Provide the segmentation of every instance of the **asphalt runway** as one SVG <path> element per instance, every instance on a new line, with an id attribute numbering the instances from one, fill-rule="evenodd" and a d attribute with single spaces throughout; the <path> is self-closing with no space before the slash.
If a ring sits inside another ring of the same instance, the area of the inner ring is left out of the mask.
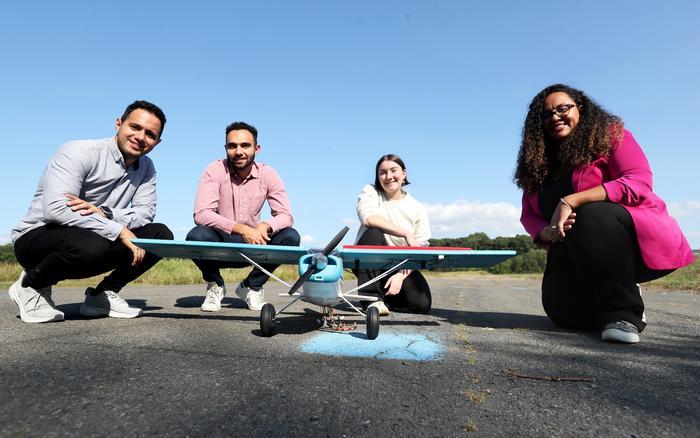
<path id="1" fill-rule="evenodd" d="M 429 278 L 434 297 L 430 315 L 393 314 L 383 318 L 378 339 L 366 341 L 363 319 L 346 312 L 346 322 L 358 321 L 356 331 L 335 333 L 318 330 L 316 307 L 300 302 L 279 320 L 275 337 L 261 338 L 257 312 L 248 311 L 239 300 L 227 297 L 220 313 L 201 313 L 204 286 L 129 286 L 120 295 L 146 312 L 135 320 L 87 319 L 77 313 L 83 298 L 83 289 L 55 288 L 53 297 L 67 318 L 65 322 L 33 325 L 22 323 L 5 290 L 0 301 L 0 436 L 319 436 L 342 437 L 396 436 L 455 436 L 698 437 L 700 428 L 700 295 L 679 291 L 644 290 L 649 325 L 638 345 L 605 344 L 598 339 L 598 333 L 563 332 L 547 320 L 541 308 L 538 281 L 492 276 L 472 276 L 459 279 Z M 279 308 L 285 303 L 280 286 L 268 285 L 265 298 Z"/>

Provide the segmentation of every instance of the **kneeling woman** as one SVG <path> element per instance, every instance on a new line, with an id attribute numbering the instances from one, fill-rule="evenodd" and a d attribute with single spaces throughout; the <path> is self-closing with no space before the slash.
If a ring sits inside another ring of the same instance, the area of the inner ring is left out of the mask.
<path id="1" fill-rule="evenodd" d="M 409 183 L 404 162 L 396 155 L 390 154 L 381 157 L 376 165 L 374 185 L 366 185 L 360 194 L 357 205 L 357 213 L 361 224 L 356 241 L 356 245 L 407 246 L 427 246 L 431 235 L 427 212 L 423 205 L 402 189 Z M 427 313 L 431 307 L 431 295 L 429 287 L 423 275 L 419 271 L 403 269 L 396 272 L 361 290 L 361 294 L 379 297 L 379 300 L 369 305 L 378 307 L 381 316 L 389 315 L 389 309 L 401 310 L 416 313 Z M 380 275 L 382 271 L 371 270 L 355 272 L 358 278 L 358 286 Z"/>
<path id="2" fill-rule="evenodd" d="M 545 311 L 552 321 L 565 328 L 584 330 L 600 330 L 603 341 L 639 343 L 639 334 L 645 327 L 644 306 L 638 284 L 658 278 L 693 261 L 693 254 L 676 221 L 668 215 L 665 204 L 652 190 L 652 175 L 647 159 L 632 134 L 625 130 L 620 119 L 606 111 L 580 91 L 557 83 L 544 89 L 533 98 L 526 117 L 514 181 L 523 191 L 521 222 L 535 240 L 548 246 L 547 264 L 542 283 L 542 300 Z"/>

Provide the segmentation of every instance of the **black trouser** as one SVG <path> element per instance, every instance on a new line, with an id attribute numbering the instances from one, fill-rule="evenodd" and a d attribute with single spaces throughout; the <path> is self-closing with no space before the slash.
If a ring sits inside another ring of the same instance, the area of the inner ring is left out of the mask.
<path id="1" fill-rule="evenodd" d="M 383 300 L 388 307 L 393 310 L 403 310 L 414 313 L 419 313 L 424 314 L 429 312 L 432 302 L 431 292 L 428 284 L 423 275 L 417 270 L 413 270 L 409 276 L 404 279 L 400 292 L 396 295 L 385 295 L 385 288 L 386 283 L 393 273 L 386 277 L 360 290 L 359 294 L 370 296 L 375 296 Z M 370 227 L 363 234 L 357 243 L 359 245 L 386 245 L 386 241 L 383 233 L 379 228 Z M 378 276 L 385 271 L 377 270 L 361 270 L 354 272 L 358 279 L 358 285 L 362 284 Z"/>
<path id="2" fill-rule="evenodd" d="M 147 252 L 142 262 L 137 266 L 131 266 L 133 258 L 132 253 L 119 239 L 111 241 L 89 230 L 77 227 L 49 224 L 30 231 L 19 238 L 14 245 L 15 255 L 20 265 L 25 269 L 27 276 L 26 284 L 36 289 L 47 287 L 66 279 L 87 278 L 113 270 L 110 274 L 101 281 L 97 289 L 118 292 L 127 284 L 140 276 L 158 262 L 162 258 Z M 153 223 L 131 230 L 139 238 L 173 240 L 173 234 L 164 224 Z"/>
<path id="3" fill-rule="evenodd" d="M 582 330 L 598 330 L 605 324 L 621 320 L 634 324 L 641 332 L 646 325 L 642 320 L 644 305 L 636 284 L 662 277 L 674 270 L 652 270 L 646 267 L 641 257 L 633 221 L 627 210 L 619 204 L 608 202 L 593 202 L 576 209 L 576 220 L 571 230 L 567 231 L 564 241 L 551 244 L 542 284 L 542 300 L 545 311 L 551 320 L 561 327 Z"/>
<path id="4" fill-rule="evenodd" d="M 230 262 L 213 260 L 197 259 L 192 260 L 201 271 L 204 281 L 209 282 L 214 282 L 223 287 L 224 281 L 219 270 L 222 268 L 240 268 L 250 266 L 248 262 Z M 203 225 L 198 225 L 187 234 L 186 240 L 191 241 L 217 242 L 236 243 L 245 243 L 241 234 L 225 234 L 212 227 Z M 271 236 L 268 245 L 291 246 L 298 246 L 300 243 L 300 235 L 294 228 L 288 227 L 280 230 Z M 247 277 L 243 282 L 245 286 L 255 290 L 260 290 L 268 279 L 270 277 L 255 266 L 251 271 Z M 261 266 L 271 273 L 280 265 L 278 264 L 261 264 Z"/>

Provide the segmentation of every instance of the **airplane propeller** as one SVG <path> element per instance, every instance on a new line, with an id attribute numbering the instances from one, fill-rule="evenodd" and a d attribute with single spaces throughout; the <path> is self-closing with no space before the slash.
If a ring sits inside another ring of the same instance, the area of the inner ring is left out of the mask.
<path id="1" fill-rule="evenodd" d="M 349 230 L 349 227 L 345 226 L 341 230 L 326 246 L 320 253 L 316 253 L 312 258 L 312 264 L 296 282 L 292 286 L 288 294 L 290 296 L 294 294 L 311 276 L 325 267 L 327 262 L 327 257 L 337 246 L 342 240 Z"/>

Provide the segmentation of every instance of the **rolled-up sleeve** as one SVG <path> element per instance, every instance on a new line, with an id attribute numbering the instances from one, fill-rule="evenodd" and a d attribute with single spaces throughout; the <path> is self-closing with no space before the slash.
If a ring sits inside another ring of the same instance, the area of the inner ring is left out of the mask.
<path id="1" fill-rule="evenodd" d="M 611 180 L 602 184 L 610 201 L 626 205 L 633 206 L 640 205 L 652 190 L 653 178 L 647 158 L 630 132 L 624 131 L 623 140 L 612 148 L 608 164 L 609 171 Z"/>
<path id="2" fill-rule="evenodd" d="M 523 192 L 522 199 L 522 208 L 520 220 L 526 231 L 537 242 L 539 242 L 539 234 L 541 230 L 549 224 L 541 215 L 538 210 L 536 210 L 532 203 L 537 201 L 537 195 Z"/>
<path id="3" fill-rule="evenodd" d="M 293 218 L 289 198 L 282 180 L 277 172 L 266 165 L 262 176 L 265 180 L 265 184 L 267 188 L 267 200 L 271 213 L 271 218 L 266 221 L 274 233 L 275 232 L 293 225 Z"/>

